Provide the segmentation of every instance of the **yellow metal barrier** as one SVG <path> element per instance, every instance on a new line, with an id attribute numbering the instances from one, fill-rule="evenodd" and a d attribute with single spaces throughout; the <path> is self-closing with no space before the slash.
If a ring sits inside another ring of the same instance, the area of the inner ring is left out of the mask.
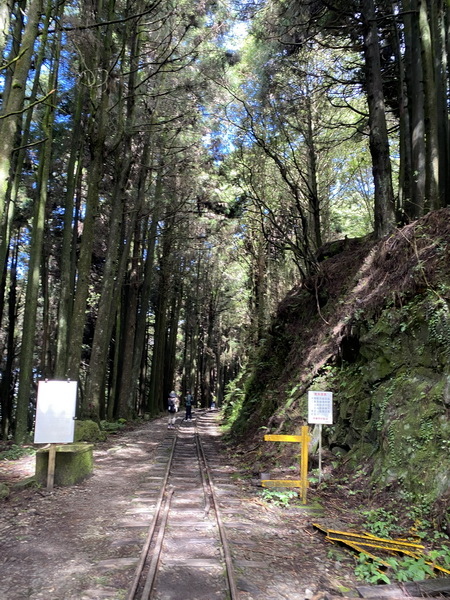
<path id="1" fill-rule="evenodd" d="M 393 539 L 381 538 L 365 532 L 341 531 L 333 529 L 329 529 L 327 525 L 317 522 L 312 524 L 317 528 L 326 533 L 326 539 L 332 542 L 341 542 L 361 553 L 365 554 L 371 558 L 377 560 L 382 564 L 389 567 L 389 564 L 381 558 L 368 551 L 368 548 L 379 550 L 389 553 L 402 553 L 416 559 L 424 558 L 426 564 L 437 570 L 446 574 L 450 574 L 449 570 L 429 560 L 425 552 L 425 548 L 422 544 L 401 539 Z"/>
<path id="2" fill-rule="evenodd" d="M 299 487 L 301 490 L 301 496 L 303 504 L 306 504 L 306 495 L 309 484 L 307 479 L 308 461 L 308 447 L 310 439 L 308 431 L 308 426 L 302 426 L 301 431 L 301 435 L 286 435 L 268 434 L 263 437 L 265 441 L 285 442 L 296 443 L 300 443 L 300 480 L 262 480 L 261 484 L 264 487 Z"/>

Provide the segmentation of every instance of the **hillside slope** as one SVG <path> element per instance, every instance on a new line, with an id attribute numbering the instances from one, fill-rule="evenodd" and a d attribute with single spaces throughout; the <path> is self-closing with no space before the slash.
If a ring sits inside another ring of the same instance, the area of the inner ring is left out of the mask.
<path id="1" fill-rule="evenodd" d="M 385 490 L 402 501 L 419 503 L 423 511 L 431 511 L 445 529 L 450 521 L 450 312 L 450 208 L 433 212 L 376 243 L 369 239 L 344 240 L 324 250 L 330 257 L 322 261 L 320 274 L 291 292 L 281 304 L 263 347 L 229 394 L 226 413 L 233 436 L 258 447 L 257 459 L 263 461 L 268 452 L 261 433 L 292 433 L 307 421 L 307 390 L 331 390 L 334 394 L 334 425 L 324 427 L 324 443 L 340 459 L 339 468 L 361 475 L 369 490 Z"/>

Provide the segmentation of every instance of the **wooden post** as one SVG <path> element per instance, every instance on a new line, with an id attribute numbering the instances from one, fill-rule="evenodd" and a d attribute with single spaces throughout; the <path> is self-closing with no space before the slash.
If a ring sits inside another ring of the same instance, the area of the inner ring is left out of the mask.
<path id="1" fill-rule="evenodd" d="M 55 467 L 56 457 L 56 444 L 50 444 L 49 448 L 48 461 L 47 485 L 47 490 L 52 492 L 54 484 Z"/>

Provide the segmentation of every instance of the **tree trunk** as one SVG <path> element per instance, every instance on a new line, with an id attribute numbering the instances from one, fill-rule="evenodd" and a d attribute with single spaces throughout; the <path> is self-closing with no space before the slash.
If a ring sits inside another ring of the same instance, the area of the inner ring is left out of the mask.
<path id="1" fill-rule="evenodd" d="M 418 0 L 420 37 L 422 58 L 425 106 L 425 129 L 426 151 L 426 201 L 428 210 L 434 210 L 440 208 L 439 193 L 439 150 L 438 131 L 437 102 L 434 63 L 434 57 L 429 20 L 428 0 Z"/>
<path id="2" fill-rule="evenodd" d="M 392 231 L 395 226 L 394 201 L 391 172 L 391 168 L 385 110 L 385 104 L 382 83 L 380 60 L 380 52 L 374 4 L 374 0 L 361 0 L 364 36 L 364 51 L 367 95 L 369 112 L 369 124 L 370 132 L 369 142 L 372 161 L 372 168 L 374 180 L 374 201 L 375 235 L 380 238 Z"/>
<path id="3" fill-rule="evenodd" d="M 398 80 L 397 91 L 399 102 L 399 165 L 398 200 L 396 208 L 397 223 L 409 221 L 409 216 L 405 208 L 411 204 L 412 194 L 412 167 L 411 138 L 410 115 L 408 109 L 407 87 L 405 75 L 405 67 L 402 52 L 401 42 L 395 15 L 395 11 L 398 5 L 396 0 L 393 0 L 390 9 L 390 16 L 392 19 L 392 24 L 390 30 L 390 37 L 394 51 Z"/>
<path id="4" fill-rule="evenodd" d="M 15 215 L 15 211 L 20 192 L 20 186 L 22 179 L 23 167 L 26 156 L 26 145 L 30 138 L 31 125 L 33 120 L 34 109 L 27 110 L 22 131 L 17 130 L 15 144 L 20 149 L 13 152 L 12 159 L 11 170 L 12 176 L 8 186 L 5 205 L 5 211 L 3 215 L 3 221 L 0 226 L 2 233 L 0 241 L 0 265 L 5 265 L 8 248 Z M 47 46 L 48 32 L 53 6 L 48 2 L 40 39 L 39 51 L 34 62 L 34 76 L 32 88 L 28 100 L 29 104 L 36 102 L 39 93 L 42 85 L 40 77 L 43 62 L 48 51 Z M 60 45 L 60 34 L 56 43 Z"/>
<path id="5" fill-rule="evenodd" d="M 131 152 L 129 148 L 122 153 L 127 159 L 128 164 L 123 164 L 118 155 L 115 172 L 120 174 L 119 180 L 115 182 L 109 227 L 109 233 L 107 245 L 107 253 L 103 276 L 102 288 L 91 351 L 89 374 L 87 381 L 84 408 L 84 415 L 94 419 L 98 419 L 103 388 L 105 380 L 108 355 L 108 348 L 113 327 L 122 278 L 118 268 L 119 261 L 122 257 L 121 253 L 127 251 L 129 247 L 129 239 L 127 246 L 123 248 L 122 239 L 122 222 L 125 204 L 125 187 L 131 166 L 130 161 Z"/>
<path id="6" fill-rule="evenodd" d="M 124 346 L 124 361 L 121 375 L 119 392 L 120 404 L 126 413 L 130 413 L 134 408 L 140 369 L 145 346 L 145 341 L 147 326 L 147 318 L 153 279 L 153 270 L 160 198 L 162 189 L 161 176 L 159 173 L 155 187 L 153 213 L 147 239 L 143 278 L 139 304 L 135 313 L 132 317 L 135 321 L 135 336 L 127 328 Z M 142 168 L 139 175 L 137 202 L 138 207 L 143 205 L 145 196 L 148 171 L 149 149 L 148 143 L 144 148 L 142 160 Z"/>
<path id="7" fill-rule="evenodd" d="M 255 329 L 256 338 L 254 343 L 258 345 L 265 335 L 267 324 L 267 245 L 267 241 L 261 231 L 256 233 L 255 247 L 254 268 L 254 305 L 255 309 L 253 315 L 256 320 Z"/>
<path id="8" fill-rule="evenodd" d="M 33 356 L 35 344 L 36 316 L 38 301 L 40 268 L 45 220 L 45 212 L 47 195 L 48 171 L 44 174 L 44 170 L 49 168 L 48 156 L 43 158 L 39 181 L 39 196 L 35 206 L 33 219 L 30 249 L 30 258 L 28 271 L 20 357 L 20 376 L 17 400 L 15 441 L 22 444 L 26 439 L 27 429 L 27 419 L 32 381 L 33 363 Z M 51 147 L 46 145 L 47 153 L 50 153 Z"/>
<path id="9" fill-rule="evenodd" d="M 155 319 L 154 342 L 152 360 L 150 384 L 150 391 L 147 406 L 147 412 L 151 414 L 156 414 L 164 407 L 165 399 L 164 394 L 169 391 L 164 389 L 164 379 L 166 352 L 167 311 L 170 300 L 170 288 L 171 270 L 170 259 L 173 243 L 173 223 L 166 223 L 165 229 L 162 235 L 162 255 L 160 259 L 158 290 L 158 299 L 155 314 Z"/>
<path id="10" fill-rule="evenodd" d="M 431 18 L 431 32 L 434 43 L 434 53 L 436 92 L 437 99 L 436 103 L 439 164 L 439 206 L 445 207 L 450 202 L 448 196 L 450 189 L 449 146 L 449 125 L 447 101 L 448 95 L 448 61 L 446 43 L 446 11 L 444 5 L 443 0 L 436 0 L 430 4 Z M 450 3 L 447 8 L 450 9 Z"/>
<path id="11" fill-rule="evenodd" d="M 60 379 L 67 377 L 69 349 L 69 328 L 73 308 L 74 286 L 74 268 L 73 259 L 75 252 L 77 220 L 74 220 L 74 200 L 77 182 L 81 173 L 82 162 L 80 159 L 83 145 L 81 119 L 85 93 L 83 85 L 77 95 L 75 113 L 73 123 L 71 150 L 67 168 L 65 201 L 64 208 L 63 235 L 60 262 L 60 270 L 61 276 L 56 352 L 55 378 Z"/>
<path id="12" fill-rule="evenodd" d="M 417 9 L 417 0 L 406 0 L 405 7 L 404 23 L 405 27 L 405 75 L 407 86 L 411 133 L 410 143 L 411 149 L 411 199 L 405 203 L 405 212 L 408 220 L 414 220 L 423 215 L 425 202 L 425 183 L 426 177 L 425 164 L 425 143 L 422 64 L 420 49 Z"/>
<path id="13" fill-rule="evenodd" d="M 55 104 L 52 102 L 47 104 L 42 123 L 42 127 L 45 140 L 40 158 L 38 174 L 38 198 L 35 205 L 30 248 L 30 257 L 26 293 L 19 371 L 20 375 L 17 399 L 16 424 L 16 441 L 21 444 L 25 440 L 28 426 L 28 415 L 33 368 L 35 341 L 36 319 L 39 295 L 39 281 L 43 248 L 45 218 L 52 153 L 53 131 L 53 126 L 55 114 Z M 55 59 L 48 83 L 49 91 L 57 88 L 60 48 L 59 40 L 56 40 L 53 54 Z"/>
<path id="14" fill-rule="evenodd" d="M 177 269 L 177 271 L 174 275 L 174 284 L 172 287 L 172 295 L 170 311 L 170 317 L 168 320 L 168 327 L 166 343 L 165 372 L 164 389 L 167 390 L 167 395 L 173 389 L 175 384 L 176 364 L 177 339 L 183 292 L 182 275 L 179 265 L 174 265 L 174 270 Z"/>
<path id="15" fill-rule="evenodd" d="M 310 217 L 310 230 L 312 239 L 310 240 L 312 249 L 315 254 L 322 245 L 321 210 L 318 190 L 317 175 L 317 155 L 314 137 L 314 128 L 312 104 L 312 99 L 309 93 L 306 99 L 306 129 L 307 135 L 306 139 L 307 155 L 307 174 L 308 196 L 308 209 Z"/>
<path id="16" fill-rule="evenodd" d="M 87 191 L 82 236 L 77 267 L 77 277 L 75 295 L 71 320 L 68 336 L 68 343 L 67 376 L 74 381 L 79 379 L 80 362 L 84 328 L 86 319 L 85 314 L 90 279 L 91 261 L 92 251 L 95 233 L 95 222 L 97 214 L 99 200 L 100 186 L 104 170 L 105 144 L 107 133 L 107 114 L 109 103 L 110 86 L 104 80 L 104 73 L 109 73 L 109 63 L 112 31 L 110 26 L 103 35 L 99 34 L 98 43 L 93 53 L 87 53 L 85 59 L 89 67 L 89 73 L 97 74 L 98 80 L 90 88 L 90 101 L 95 108 L 94 115 L 89 124 L 90 150 L 91 154 L 87 182 Z M 91 8 L 88 4 L 86 14 L 87 22 L 95 22 L 95 15 L 90 12 Z M 98 10 L 103 13 L 102 6 Z"/>
<path id="17" fill-rule="evenodd" d="M 409 143 L 411 155 L 411 199 L 405 198 L 405 212 L 407 220 L 412 221 L 423 215 L 425 200 L 425 143 L 423 101 L 422 64 L 419 43 L 419 34 L 417 12 L 417 0 L 405 0 L 405 13 L 403 18 L 405 27 L 405 77 L 408 100 L 408 110 L 410 125 L 410 134 Z"/>
<path id="18" fill-rule="evenodd" d="M 147 399 L 146 412 L 153 415 L 157 414 L 164 408 L 164 364 L 166 348 L 166 332 L 167 316 L 168 294 L 168 283 L 166 269 L 165 265 L 161 264 L 161 269 L 158 290 L 158 300 L 156 308 L 154 334 L 154 341 L 151 368 L 149 398 Z"/>
<path id="19" fill-rule="evenodd" d="M 0 56 L 2 56 L 7 42 L 9 31 L 10 20 L 10 16 L 12 8 L 12 0 L 3 0 L 0 4 Z"/>
<path id="20" fill-rule="evenodd" d="M 8 328 L 6 346 L 6 359 L 1 378 L 0 389 L 1 423 L 1 435 L 3 440 L 7 440 L 11 429 L 13 418 L 13 368 L 15 353 L 15 334 L 16 312 L 17 290 L 17 267 L 19 248 L 19 243 L 17 239 L 12 251 L 11 262 L 11 266 L 9 276 L 8 321 Z"/>
<path id="21" fill-rule="evenodd" d="M 104 269 L 102 290 L 92 348 L 86 397 L 94 416 L 98 416 L 99 404 L 106 374 L 106 360 L 116 312 L 120 302 L 120 292 L 125 273 L 131 239 L 144 197 L 145 182 L 147 173 L 148 143 L 144 146 L 137 193 L 134 199 L 134 205 L 126 225 L 127 233 L 125 246 L 122 242 L 124 235 L 122 223 L 126 206 L 126 190 L 131 171 L 133 159 L 132 145 L 135 115 L 135 84 L 136 70 L 132 67 L 128 81 L 129 92 L 125 106 L 118 104 L 118 114 L 126 113 L 125 121 L 118 130 L 122 139 L 117 146 L 114 172 L 118 175 L 114 188 L 109 229 L 108 252 Z M 133 28 L 130 39 L 130 64 L 134 66 L 138 49 L 136 32 Z M 134 336 L 134 331 L 123 328 L 127 336 Z M 122 348 L 118 344 L 116 351 L 121 352 Z M 128 360 L 131 359 L 128 351 Z"/>
<path id="22" fill-rule="evenodd" d="M 31 0 L 27 13 L 27 20 L 22 42 L 14 63 L 14 71 L 11 81 L 9 93 L 4 92 L 2 115 L 0 122 L 0 220 L 1 227 L 0 236 L 0 248 L 4 248 L 7 244 L 6 235 L 6 225 L 5 214 L 8 210 L 7 197 L 12 157 L 20 114 L 23 108 L 29 72 L 38 30 L 38 26 L 42 8 L 42 0 Z M 0 264 L 0 273 L 3 273 L 3 264 Z M 5 253 L 3 252 L 2 260 L 5 261 Z"/>

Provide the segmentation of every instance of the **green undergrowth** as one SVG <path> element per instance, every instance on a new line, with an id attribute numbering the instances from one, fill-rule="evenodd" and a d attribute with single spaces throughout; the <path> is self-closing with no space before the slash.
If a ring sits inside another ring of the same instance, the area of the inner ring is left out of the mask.
<path id="1" fill-rule="evenodd" d="M 117 420 L 118 421 L 111 422 L 104 420 L 100 421 L 100 429 L 108 433 L 116 433 L 123 430 L 126 426 L 128 420 L 122 418 Z"/>
<path id="2" fill-rule="evenodd" d="M 12 445 L 11 447 L 4 450 L 0 451 L 0 460 L 11 460 L 9 461 L 17 460 L 25 456 L 30 455 L 34 455 L 36 451 L 34 448 L 26 446 Z"/>
<path id="3" fill-rule="evenodd" d="M 417 557 L 405 555 L 390 556 L 382 559 L 360 553 L 355 570 L 355 574 L 359 579 L 373 584 L 399 582 L 419 581 L 443 575 L 441 569 L 450 570 L 450 540 L 447 535 L 437 531 L 433 531 L 433 524 L 424 518 L 419 519 L 417 507 L 411 506 L 401 514 L 383 507 L 361 510 L 360 513 L 364 520 L 364 530 L 377 537 L 388 539 L 399 539 L 424 546 L 423 550 L 417 549 Z M 408 522 L 412 524 L 407 532 L 404 525 Z"/>
<path id="4" fill-rule="evenodd" d="M 391 511 L 390 511 L 382 507 L 368 510 L 362 510 L 361 514 L 365 520 L 365 529 L 375 536 L 383 538 L 388 538 L 397 533 L 397 526 L 399 519 L 397 515 Z"/>
<path id="5" fill-rule="evenodd" d="M 290 506 L 293 501 L 298 499 L 298 494 L 296 491 L 287 489 L 285 490 L 267 489 L 263 489 L 260 493 L 261 498 L 265 501 L 276 506 L 286 508 Z"/>
<path id="6" fill-rule="evenodd" d="M 447 569 L 450 567 L 450 552 L 448 548 L 432 551 L 424 557 L 416 558 L 410 556 L 390 557 L 383 559 L 384 560 L 371 557 L 363 553 L 359 555 L 355 569 L 355 574 L 357 578 L 368 583 L 375 584 L 383 583 L 388 584 L 395 582 L 401 583 L 419 581 L 436 577 L 443 572 L 436 569 L 436 564 Z"/>

